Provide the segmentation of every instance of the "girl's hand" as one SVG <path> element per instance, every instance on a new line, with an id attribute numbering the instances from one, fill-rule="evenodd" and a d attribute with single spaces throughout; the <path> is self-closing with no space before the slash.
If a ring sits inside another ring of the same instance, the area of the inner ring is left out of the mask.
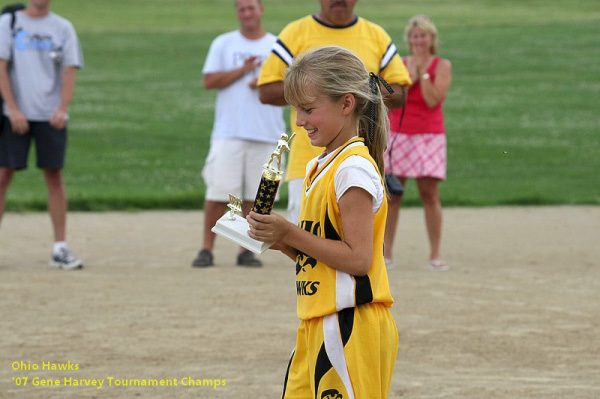
<path id="1" fill-rule="evenodd" d="M 247 234 L 252 238 L 264 242 L 275 242 L 282 241 L 289 231 L 290 231 L 292 224 L 283 217 L 273 212 L 268 215 L 262 215 L 251 211 L 246 217 L 250 228 Z"/>

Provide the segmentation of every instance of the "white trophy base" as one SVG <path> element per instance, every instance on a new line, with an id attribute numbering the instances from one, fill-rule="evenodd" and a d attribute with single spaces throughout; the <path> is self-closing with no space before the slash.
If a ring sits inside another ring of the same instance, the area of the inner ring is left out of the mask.
<path id="1" fill-rule="evenodd" d="M 264 242 L 253 239 L 248 236 L 249 224 L 244 218 L 236 214 L 234 219 L 229 219 L 229 212 L 228 212 L 218 220 L 215 226 L 211 230 L 211 231 L 228 239 L 251 251 L 256 254 L 261 254 L 269 248 L 274 243 L 270 242 Z"/>

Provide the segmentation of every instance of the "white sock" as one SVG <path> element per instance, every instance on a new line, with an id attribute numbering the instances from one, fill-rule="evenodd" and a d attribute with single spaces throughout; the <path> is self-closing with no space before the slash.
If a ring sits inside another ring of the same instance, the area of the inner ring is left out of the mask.
<path id="1" fill-rule="evenodd" d="M 67 243 L 64 241 L 57 241 L 59 242 L 55 242 L 53 246 L 53 254 L 58 254 L 64 247 L 66 250 L 67 246 Z"/>

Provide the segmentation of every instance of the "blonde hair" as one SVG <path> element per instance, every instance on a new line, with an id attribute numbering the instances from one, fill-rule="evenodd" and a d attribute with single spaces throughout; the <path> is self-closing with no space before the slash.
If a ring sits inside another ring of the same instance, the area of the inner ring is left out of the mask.
<path id="1" fill-rule="evenodd" d="M 409 36 L 413 28 L 419 28 L 423 30 L 432 36 L 432 44 L 430 49 L 430 53 L 436 56 L 439 48 L 438 33 L 437 29 L 435 25 L 427 15 L 416 15 L 409 19 L 407 24 L 405 28 L 404 37 L 406 43 L 408 47 L 409 53 L 412 53 L 412 49 L 410 43 Z"/>
<path id="2" fill-rule="evenodd" d="M 358 57 L 348 50 L 337 46 L 328 46 L 311 50 L 297 57 L 285 72 L 284 87 L 285 100 L 294 107 L 315 101 L 314 95 L 309 94 L 310 88 L 316 88 L 319 93 L 328 97 L 335 102 L 340 102 L 345 94 L 352 94 L 356 101 L 354 116 L 357 118 L 359 136 L 363 138 L 371 156 L 378 167 L 379 173 L 383 176 L 384 168 L 383 153 L 387 144 L 387 135 L 389 124 L 386 107 L 377 82 L 375 95 L 370 86 L 370 76 L 363 63 Z M 369 125 L 372 121 L 374 125 L 373 140 L 369 134 Z M 371 120 L 371 104 L 375 106 L 375 120 Z"/>

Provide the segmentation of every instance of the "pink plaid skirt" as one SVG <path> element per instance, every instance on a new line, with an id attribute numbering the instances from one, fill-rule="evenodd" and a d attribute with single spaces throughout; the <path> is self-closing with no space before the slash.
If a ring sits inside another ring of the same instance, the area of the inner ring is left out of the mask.
<path id="1" fill-rule="evenodd" d="M 445 134 L 406 134 L 391 132 L 387 150 L 384 155 L 385 167 L 386 172 L 400 177 L 411 178 L 432 177 L 442 180 L 446 180 L 446 139 Z M 389 152 L 391 149 L 391 163 Z"/>

